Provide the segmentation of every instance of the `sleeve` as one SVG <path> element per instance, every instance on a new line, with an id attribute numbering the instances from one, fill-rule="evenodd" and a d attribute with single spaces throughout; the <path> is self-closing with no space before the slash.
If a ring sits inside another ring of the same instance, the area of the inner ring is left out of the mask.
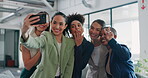
<path id="1" fill-rule="evenodd" d="M 87 43 L 89 44 L 84 46 L 86 47 L 82 49 L 86 51 L 83 52 L 85 52 L 83 56 L 82 57 L 82 67 L 80 68 L 84 69 L 86 66 L 90 58 L 94 48 L 93 44 L 89 43 Z"/>
<path id="2" fill-rule="evenodd" d="M 77 64 L 82 64 L 78 66 L 81 66 L 80 69 L 81 67 L 81 70 L 85 68 L 91 55 L 94 48 L 93 44 L 89 43 L 91 42 L 85 41 L 79 46 L 75 46 L 75 60 Z"/>
<path id="3" fill-rule="evenodd" d="M 44 46 L 46 42 L 46 33 L 42 33 L 41 36 L 37 37 L 35 37 L 35 38 L 30 35 L 27 41 L 24 41 L 22 37 L 21 38 L 20 40 L 22 44 L 28 48 L 34 48 L 36 49 L 40 48 Z"/>
<path id="4" fill-rule="evenodd" d="M 75 67 L 77 67 L 81 65 L 77 65 L 81 63 L 83 50 L 82 48 L 82 44 L 78 46 L 75 45 L 74 48 L 74 52 L 75 64 L 76 64 Z"/>
<path id="5" fill-rule="evenodd" d="M 116 40 L 112 38 L 108 43 L 112 50 L 113 54 L 117 55 L 117 56 L 119 59 L 124 61 L 125 60 L 129 60 L 131 58 L 131 54 L 127 46 L 123 45 L 122 45 L 118 43 L 117 42 Z"/>
<path id="6" fill-rule="evenodd" d="M 72 75 L 74 63 L 74 48 L 72 48 L 71 52 L 70 50 L 71 54 L 67 64 L 63 77 L 64 78 L 72 78 Z"/>

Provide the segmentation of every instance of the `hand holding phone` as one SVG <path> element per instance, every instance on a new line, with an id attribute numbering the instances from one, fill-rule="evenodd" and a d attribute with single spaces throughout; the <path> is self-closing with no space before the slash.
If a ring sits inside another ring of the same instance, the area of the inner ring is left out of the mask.
<path id="1" fill-rule="evenodd" d="M 47 14 L 48 13 L 42 12 L 39 13 L 35 15 L 30 16 L 29 18 L 30 18 L 34 17 L 39 16 L 40 21 L 39 21 L 35 23 L 31 24 L 32 25 L 44 24 L 49 22 L 48 18 L 49 20 L 49 18 Z M 34 21 L 33 19 L 32 21 Z M 36 20 L 36 19 L 35 18 L 35 20 Z"/>

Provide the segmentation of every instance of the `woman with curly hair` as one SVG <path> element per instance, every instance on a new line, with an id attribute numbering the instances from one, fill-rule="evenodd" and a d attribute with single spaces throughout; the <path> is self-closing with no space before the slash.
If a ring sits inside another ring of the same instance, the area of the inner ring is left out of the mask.
<path id="1" fill-rule="evenodd" d="M 73 38 L 75 42 L 75 46 L 74 49 L 75 47 L 74 62 L 74 68 L 72 78 L 81 78 L 82 72 L 82 71 L 86 66 L 93 50 L 94 48 L 93 44 L 86 40 L 86 38 L 82 35 L 84 31 L 83 26 L 85 20 L 83 16 L 83 15 L 75 13 L 76 14 L 72 14 L 68 16 L 68 27 L 67 27 L 70 32 L 71 33 L 73 37 L 71 38 Z"/>

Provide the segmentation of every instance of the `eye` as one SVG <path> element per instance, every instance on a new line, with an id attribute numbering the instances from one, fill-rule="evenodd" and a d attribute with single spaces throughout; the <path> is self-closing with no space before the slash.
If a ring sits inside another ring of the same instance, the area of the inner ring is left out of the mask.
<path id="1" fill-rule="evenodd" d="M 100 32 L 101 30 L 102 29 L 98 29 L 96 30 Z"/>
<path id="2" fill-rule="evenodd" d="M 60 26 L 63 26 L 63 23 L 60 23 Z"/>
<path id="3" fill-rule="evenodd" d="M 93 25 L 92 27 L 91 25 L 91 29 L 94 29 Z"/>
<path id="4" fill-rule="evenodd" d="M 75 25 L 73 24 L 72 23 L 71 28 L 75 28 Z"/>
<path id="5" fill-rule="evenodd" d="M 56 21 L 54 21 L 53 24 L 56 24 Z"/>
<path id="6" fill-rule="evenodd" d="M 83 25 L 79 24 L 78 23 L 78 27 L 81 27 Z"/>

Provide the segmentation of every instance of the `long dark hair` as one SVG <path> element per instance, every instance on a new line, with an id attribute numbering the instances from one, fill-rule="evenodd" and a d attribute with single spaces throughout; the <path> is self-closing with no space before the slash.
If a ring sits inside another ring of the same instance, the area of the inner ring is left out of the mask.
<path id="1" fill-rule="evenodd" d="M 56 12 L 58 13 L 55 13 L 51 19 L 51 23 L 53 19 L 53 18 L 58 15 L 63 16 L 61 17 L 65 18 L 66 26 L 67 24 L 67 17 L 64 13 L 60 12 Z M 63 33 L 64 37 L 67 33 L 68 35 L 68 30 L 67 29 L 68 28 L 64 29 Z"/>
<path id="2" fill-rule="evenodd" d="M 102 28 L 105 27 L 105 22 L 104 21 L 100 19 L 97 19 L 93 21 L 92 24 L 95 22 L 96 22 L 102 26 Z"/>

